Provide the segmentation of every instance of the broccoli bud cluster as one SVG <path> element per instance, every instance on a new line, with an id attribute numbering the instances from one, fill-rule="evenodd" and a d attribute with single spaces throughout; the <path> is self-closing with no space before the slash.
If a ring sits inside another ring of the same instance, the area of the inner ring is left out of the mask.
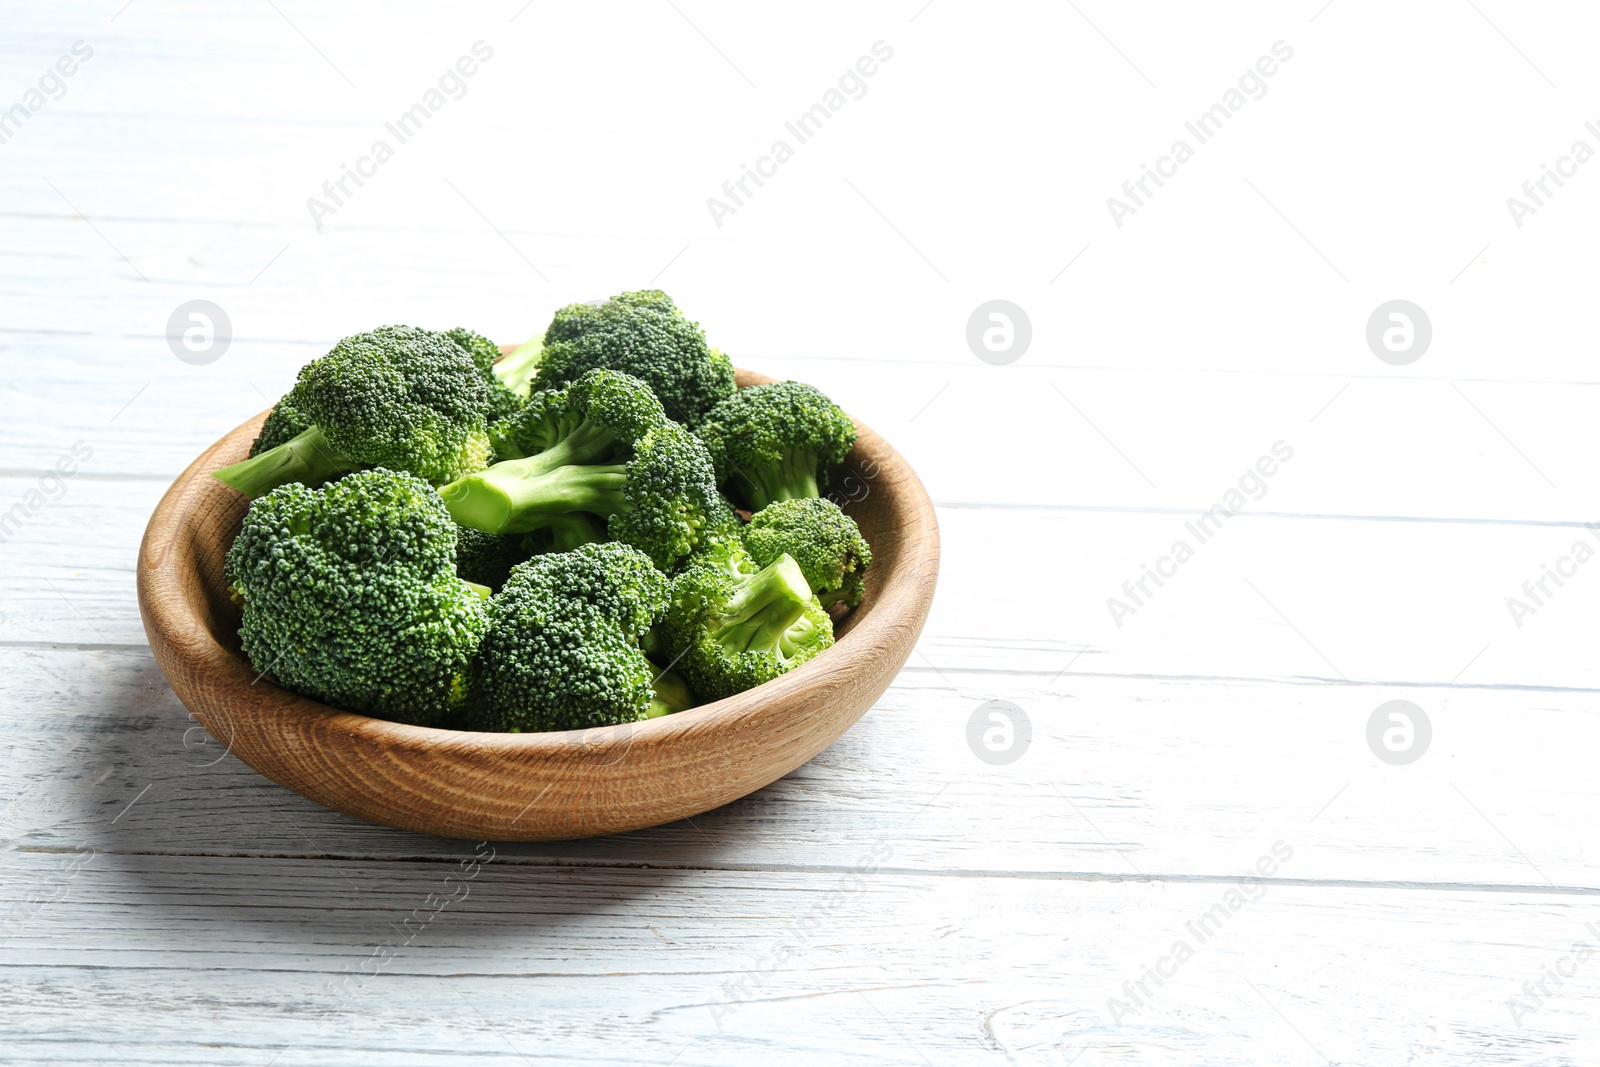
<path id="1" fill-rule="evenodd" d="M 855 441 L 854 423 L 819 390 L 795 381 L 735 390 L 732 366 L 662 292 L 651 290 L 562 308 L 542 335 L 507 356 L 476 331 L 387 326 L 346 338 L 308 365 L 267 418 L 247 458 L 215 476 L 253 499 L 224 569 L 241 606 L 240 647 L 255 669 L 285 687 L 343 709 L 416 725 L 517 732 L 585 729 L 632 723 L 733 695 L 794 669 L 832 646 L 834 617 L 862 603 L 872 554 L 856 523 L 820 493 Z"/>

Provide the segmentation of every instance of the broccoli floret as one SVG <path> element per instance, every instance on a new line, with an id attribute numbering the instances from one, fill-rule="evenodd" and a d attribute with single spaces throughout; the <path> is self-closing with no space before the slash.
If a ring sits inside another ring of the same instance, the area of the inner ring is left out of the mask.
<path id="1" fill-rule="evenodd" d="M 807 498 L 775 502 L 756 513 L 744 531 L 745 544 L 756 563 L 765 566 L 786 553 L 794 558 L 825 609 L 838 602 L 854 608 L 862 601 L 864 572 L 871 562 L 871 551 L 854 520 L 826 498 Z"/>
<path id="2" fill-rule="evenodd" d="M 519 391 L 506 383 L 502 373 L 509 373 L 511 369 L 502 359 L 499 347 L 482 335 L 460 327 L 443 332 L 445 336 L 469 353 L 488 390 L 488 400 L 485 410 L 486 418 L 492 422 L 521 409 L 526 402 L 527 392 L 525 388 Z"/>
<path id="3" fill-rule="evenodd" d="M 415 475 L 378 468 L 358 472 L 319 490 L 290 483 L 254 501 L 225 560 L 225 576 L 244 603 L 239 638 L 253 668 L 293 691 L 347 710 L 419 725 L 438 725 L 458 708 L 462 678 L 487 624 L 482 596 L 455 574 L 455 529 L 436 491 Z"/>
<path id="4" fill-rule="evenodd" d="M 490 428 L 490 439 L 497 459 L 538 458 L 549 469 L 563 464 L 608 462 L 624 455 L 633 442 L 668 421 L 662 406 L 645 382 L 627 373 L 595 368 L 562 388 L 535 392 L 520 411 Z"/>
<path id="5" fill-rule="evenodd" d="M 489 629 L 472 664 L 467 726 L 480 730 L 518 732 L 586 729 L 639 721 L 650 716 L 659 673 L 639 648 L 639 640 L 666 606 L 668 582 L 644 554 L 623 544 L 588 544 L 573 551 L 537 557 L 515 568 L 502 589 L 488 604 Z"/>
<path id="6" fill-rule="evenodd" d="M 407 471 L 437 485 L 483 467 L 491 453 L 485 424 L 490 392 L 469 353 L 443 335 L 410 327 L 390 326 L 342 339 L 329 353 L 303 367 L 293 393 L 293 405 L 313 425 L 287 442 L 214 474 L 247 496 L 256 496 L 292 481 L 314 486 L 348 470 L 371 466 Z"/>
<path id="7" fill-rule="evenodd" d="M 310 428 L 312 423 L 298 408 L 295 394 L 292 390 L 276 403 L 264 421 L 258 436 L 252 444 L 249 455 L 253 456 L 283 444 Z"/>
<path id="8" fill-rule="evenodd" d="M 605 520 L 607 535 L 644 551 L 661 569 L 669 569 L 696 546 L 717 502 L 711 464 L 703 445 L 687 430 L 661 417 L 659 406 L 645 403 L 651 394 L 641 382 L 619 373 L 597 369 L 565 389 L 536 395 L 523 412 L 507 420 L 496 440 L 501 450 L 525 452 L 442 487 L 440 492 L 457 523 L 493 533 L 516 533 L 552 529 L 556 539 L 582 536 L 583 515 Z"/>
<path id="9" fill-rule="evenodd" d="M 520 409 L 526 401 L 530 379 L 537 362 L 537 341 L 530 362 L 527 354 L 521 349 L 501 359 L 498 347 L 481 335 L 463 328 L 445 331 L 445 336 L 468 351 L 489 387 L 490 402 L 485 414 L 492 420 Z M 274 405 L 252 446 L 249 454 L 253 456 L 284 443 L 310 428 L 314 424 L 296 406 L 295 392 L 291 390 Z"/>
<path id="10" fill-rule="evenodd" d="M 700 326 L 684 317 L 665 293 L 650 290 L 622 293 L 599 306 L 575 303 L 557 312 L 544 336 L 542 356 L 533 385 L 536 390 L 560 387 L 596 367 L 620 370 L 643 379 L 661 400 L 670 419 L 692 426 L 711 407 L 735 391 L 733 364 L 719 351 L 708 346 Z"/>
<path id="11" fill-rule="evenodd" d="M 756 513 L 774 501 L 820 496 L 829 470 L 843 461 L 856 440 L 856 430 L 849 416 L 818 389 L 800 382 L 789 381 L 743 388 L 711 410 L 696 430 L 713 457 L 719 486 L 737 503 Z"/>
<path id="12" fill-rule="evenodd" d="M 672 581 L 670 605 L 649 644 L 656 659 L 675 664 L 698 696 L 711 701 L 732 695 L 773 679 L 810 659 L 833 644 L 832 620 L 811 591 L 795 559 L 783 554 L 766 567 L 758 567 L 736 537 L 719 537 L 709 542 Z"/>

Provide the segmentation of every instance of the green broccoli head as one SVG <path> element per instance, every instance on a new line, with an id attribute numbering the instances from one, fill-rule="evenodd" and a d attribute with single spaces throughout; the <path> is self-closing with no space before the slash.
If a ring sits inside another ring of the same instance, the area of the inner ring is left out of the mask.
<path id="1" fill-rule="evenodd" d="M 297 483 L 280 487 L 253 502 L 225 561 L 225 576 L 244 601 L 239 638 L 252 667 L 293 691 L 350 711 L 421 725 L 439 725 L 459 704 L 460 682 L 486 628 L 485 603 L 456 573 L 455 529 L 440 498 L 426 482 L 409 473 L 371 468 L 315 491 Z"/>
<path id="2" fill-rule="evenodd" d="M 824 498 L 806 498 L 774 502 L 755 514 L 744 532 L 745 544 L 757 565 L 768 565 L 785 553 L 793 557 L 825 608 L 839 602 L 855 608 L 863 599 L 863 575 L 873 556 L 855 521 L 831 501 Z"/>
<path id="3" fill-rule="evenodd" d="M 856 441 L 856 430 L 850 417 L 818 389 L 800 382 L 790 381 L 743 388 L 711 409 L 697 430 L 713 458 L 720 487 L 736 502 L 756 513 L 774 501 L 817 497 L 830 469 L 843 461 Z"/>
<path id="4" fill-rule="evenodd" d="M 391 325 L 341 340 L 328 354 L 302 368 L 297 389 L 301 409 L 320 428 L 334 449 L 358 463 L 409 471 L 436 485 L 486 466 L 490 452 L 486 426 L 489 392 L 472 356 L 454 342 L 431 331 Z"/>
<path id="5" fill-rule="evenodd" d="M 736 536 L 722 536 L 710 540 L 672 580 L 670 604 L 650 643 L 658 660 L 674 664 L 700 698 L 720 699 L 769 681 L 810 659 L 833 644 L 832 620 L 813 594 L 795 559 L 783 554 L 764 568 L 756 565 Z"/>
<path id="6" fill-rule="evenodd" d="M 619 370 L 642 378 L 660 399 L 670 419 L 692 425 L 715 404 L 735 391 L 734 370 L 726 355 L 708 346 L 700 326 L 684 317 L 664 292 L 648 290 L 622 293 L 600 305 L 573 304 L 557 312 L 545 334 L 541 361 L 532 387 L 536 390 L 560 387 L 595 367 Z"/>
<path id="7" fill-rule="evenodd" d="M 478 373 L 485 383 L 488 397 L 485 412 L 487 419 L 492 422 L 520 410 L 526 402 L 526 395 L 509 387 L 497 370 L 496 363 L 502 358 L 499 347 L 482 335 L 461 326 L 444 332 L 444 336 L 466 351 L 472 358 Z"/>
<path id="8" fill-rule="evenodd" d="M 502 589 L 488 603 L 489 628 L 472 666 L 467 724 L 471 729 L 516 732 L 568 730 L 612 726 L 649 718 L 658 698 L 655 682 L 659 673 L 640 650 L 639 640 L 666 606 L 669 583 L 646 556 L 624 544 L 588 544 L 572 551 L 541 556 L 515 567 Z"/>
<path id="9" fill-rule="evenodd" d="M 644 551 L 661 569 L 669 569 L 697 545 L 718 501 L 709 457 L 695 435 L 663 417 L 643 383 L 624 374 L 599 370 L 589 372 L 566 389 L 534 395 L 527 408 L 496 428 L 496 444 L 503 452 L 520 454 L 444 486 L 440 491 L 456 522 L 492 533 L 519 533 L 554 529 L 553 547 L 564 548 L 586 540 L 583 515 L 604 521 L 606 534 Z"/>
<path id="10" fill-rule="evenodd" d="M 342 339 L 330 352 L 301 368 L 290 406 L 311 425 L 304 431 L 241 462 L 214 472 L 214 476 L 246 495 L 259 496 L 277 486 L 297 482 L 315 486 L 350 470 L 373 466 L 410 472 L 438 485 L 487 465 L 490 454 L 486 412 L 490 405 L 489 390 L 470 353 L 444 335 L 411 327 L 389 326 Z"/>

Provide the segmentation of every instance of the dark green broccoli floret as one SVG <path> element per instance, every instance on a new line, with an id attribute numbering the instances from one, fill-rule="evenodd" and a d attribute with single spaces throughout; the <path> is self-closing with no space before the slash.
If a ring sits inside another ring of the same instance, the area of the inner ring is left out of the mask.
<path id="1" fill-rule="evenodd" d="M 822 392 L 804 383 L 788 381 L 744 388 L 714 407 L 696 429 L 713 457 L 719 485 L 737 503 L 756 513 L 773 501 L 817 497 L 830 469 L 843 461 L 857 438 L 852 419 Z"/>
<path id="2" fill-rule="evenodd" d="M 379 466 L 411 472 L 433 483 L 446 482 L 487 464 L 490 448 L 485 424 L 490 392 L 469 353 L 443 335 L 410 327 L 392 326 L 344 338 L 329 353 L 303 367 L 293 393 L 293 405 L 313 425 L 293 439 L 216 473 L 216 477 L 249 496 L 257 496 L 277 486 L 294 482 L 315 485 L 356 467 Z"/>
<path id="3" fill-rule="evenodd" d="M 793 669 L 833 644 L 832 620 L 813 595 L 796 561 L 785 554 L 765 567 L 757 567 L 736 537 L 718 537 L 707 543 L 672 581 L 670 605 L 648 644 L 657 660 L 674 664 L 700 698 L 715 700 L 749 689 Z"/>
<path id="4" fill-rule="evenodd" d="M 482 335 L 460 327 L 443 332 L 445 336 L 469 353 L 488 390 L 488 399 L 485 411 L 486 417 L 492 422 L 521 409 L 526 401 L 527 388 L 515 389 L 503 379 L 512 369 L 502 358 L 499 347 Z"/>
<path id="5" fill-rule="evenodd" d="M 455 574 L 455 529 L 436 491 L 412 474 L 371 468 L 315 491 L 297 483 L 282 486 L 253 502 L 225 561 L 226 578 L 243 600 L 240 644 L 254 668 L 294 691 L 347 710 L 420 725 L 439 724 L 459 705 L 461 679 L 487 626 L 482 596 Z"/>
<path id="6" fill-rule="evenodd" d="M 807 498 L 775 502 L 755 514 L 743 533 L 747 547 L 757 565 L 766 565 L 786 553 L 794 558 L 825 608 L 841 602 L 853 608 L 862 600 L 864 572 L 871 562 L 871 551 L 854 520 L 826 498 Z"/>
<path id="7" fill-rule="evenodd" d="M 708 346 L 700 326 L 684 317 L 665 293 L 650 290 L 622 293 L 599 306 L 575 303 L 557 312 L 544 336 L 542 357 L 534 381 L 535 390 L 559 387 L 596 367 L 620 370 L 643 379 L 661 400 L 670 419 L 692 425 L 715 404 L 735 391 L 732 363 L 719 351 Z"/>
<path id="8" fill-rule="evenodd" d="M 584 729 L 639 721 L 651 715 L 659 672 L 640 651 L 639 640 L 666 606 L 668 582 L 645 555 L 623 544 L 588 544 L 573 551 L 537 557 L 514 568 L 503 589 L 488 602 L 489 629 L 472 664 L 467 724 L 471 729 L 518 732 Z M 663 705 L 671 698 L 670 684 Z"/>
<path id="9" fill-rule="evenodd" d="M 581 515 L 605 520 L 608 535 L 642 550 L 662 569 L 668 569 L 696 546 L 717 502 L 710 461 L 702 444 L 685 429 L 663 418 L 643 383 L 619 373 L 600 370 L 590 372 L 565 389 L 535 395 L 524 411 L 506 421 L 496 439 L 501 450 L 524 453 L 442 487 L 440 491 L 456 522 L 492 533 L 516 533 L 555 528 L 556 548 L 583 536 Z"/>

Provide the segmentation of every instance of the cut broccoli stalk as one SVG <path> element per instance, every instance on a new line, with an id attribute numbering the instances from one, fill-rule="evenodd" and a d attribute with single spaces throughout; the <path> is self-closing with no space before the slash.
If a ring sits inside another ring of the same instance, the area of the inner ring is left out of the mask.
<path id="1" fill-rule="evenodd" d="M 346 457 L 333 447 L 320 428 L 314 426 L 282 444 L 213 473 L 216 478 L 249 497 L 257 497 L 281 485 L 297 482 L 313 488 L 362 466 Z"/>
<path id="2" fill-rule="evenodd" d="M 711 627 L 711 637 L 729 653 L 754 652 L 770 652 L 785 659 L 784 646 L 788 629 L 802 620 L 813 594 L 794 558 L 785 554 L 766 567 L 739 582 Z"/>
<path id="3" fill-rule="evenodd" d="M 525 397 L 529 394 L 532 380 L 539 367 L 543 353 L 543 334 L 531 339 L 497 361 L 493 367 L 494 373 L 506 387 L 513 392 Z"/>
<path id="4" fill-rule="evenodd" d="M 507 460 L 444 486 L 438 490 L 454 520 L 462 525 L 492 533 L 529 532 L 566 523 L 570 530 L 570 518 L 574 513 L 621 514 L 632 508 L 623 495 L 628 475 L 624 465 L 556 466 L 552 470 L 544 452 L 533 458 Z"/>
<path id="5" fill-rule="evenodd" d="M 751 511 L 758 512 L 771 503 L 787 500 L 820 497 L 817 475 L 820 457 L 814 451 L 796 450 L 783 453 L 782 458 L 766 463 L 754 463 L 735 468 L 732 473 L 743 489 Z"/>
<path id="6" fill-rule="evenodd" d="M 483 600 L 487 600 L 492 596 L 494 591 L 491 587 L 470 581 L 465 579 L 461 579 L 464 585 L 473 593 Z"/>
<path id="7" fill-rule="evenodd" d="M 686 682 L 677 675 L 669 671 L 661 671 L 653 681 L 654 695 L 646 714 L 647 718 L 659 717 L 687 709 L 695 705 L 695 699 Z"/>
<path id="8" fill-rule="evenodd" d="M 791 626 L 786 628 L 780 638 L 778 651 L 781 658 L 785 660 L 792 659 L 803 650 L 814 646 L 818 641 L 821 628 L 817 619 L 808 613 Z"/>

